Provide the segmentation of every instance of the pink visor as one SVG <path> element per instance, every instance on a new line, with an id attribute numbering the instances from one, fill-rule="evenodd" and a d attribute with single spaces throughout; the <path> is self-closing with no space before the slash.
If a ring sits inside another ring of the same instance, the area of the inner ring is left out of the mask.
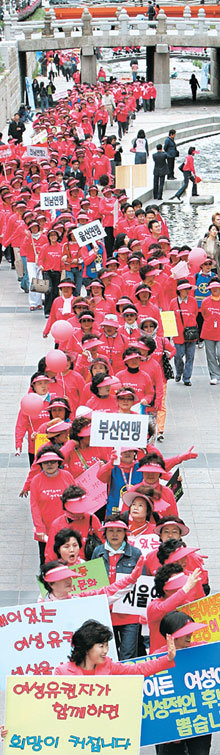
<path id="1" fill-rule="evenodd" d="M 87 348 L 85 349 L 87 350 L 91 350 L 89 349 L 97 347 L 101 345 L 99 340 L 94 338 L 95 339 L 92 339 L 88 340 L 88 345 L 86 341 L 83 343 L 83 347 Z"/>
<path id="2" fill-rule="evenodd" d="M 99 388 L 100 387 L 112 385 L 117 385 L 121 382 L 119 380 L 115 378 L 110 376 L 106 376 L 102 381 L 102 382 L 99 383 L 97 387 Z"/>
<path id="3" fill-rule="evenodd" d="M 170 554 L 168 558 L 166 560 L 166 565 L 169 564 L 177 562 L 181 559 L 186 557 L 199 550 L 201 550 L 199 548 L 187 547 L 181 547 L 175 550 L 175 552 Z"/>
<path id="4" fill-rule="evenodd" d="M 73 573 L 68 567 L 64 565 L 65 566 L 58 567 L 48 570 L 44 577 L 45 581 L 50 583 L 57 582 L 64 579 L 71 577 L 72 578 L 73 577 Z"/>
<path id="5" fill-rule="evenodd" d="M 172 634 L 173 639 L 177 639 L 179 638 L 195 632 L 207 627 L 208 626 L 207 624 L 196 622 L 190 621 L 181 628 Z"/>
<path id="6" fill-rule="evenodd" d="M 104 318 L 104 319 L 101 324 L 101 326 L 108 326 L 116 328 L 120 327 L 118 321 L 114 319 L 110 319 L 110 316 L 108 320 L 108 318 Z"/>
<path id="7" fill-rule="evenodd" d="M 102 288 L 102 285 L 100 281 L 99 280 L 95 280 L 93 281 L 89 284 L 88 288 L 90 288 L 94 285 L 99 286 Z"/>
<path id="8" fill-rule="evenodd" d="M 111 271 L 107 271 L 102 274 L 102 279 L 112 276 L 116 276 L 116 273 L 115 273 Z"/>
<path id="9" fill-rule="evenodd" d="M 68 287 L 72 287 L 75 288 L 75 285 L 73 281 L 69 280 L 70 281 L 62 282 L 58 285 L 58 288 Z"/>
<path id="10" fill-rule="evenodd" d="M 136 491 L 128 492 L 126 492 L 123 496 L 123 503 L 127 504 L 125 505 L 129 507 L 130 507 L 135 499 L 135 498 L 139 497 L 142 498 L 148 503 L 152 510 L 152 504 L 148 496 L 141 493 L 138 493 L 138 489 L 134 490 Z"/>
<path id="11" fill-rule="evenodd" d="M 125 362 L 138 358 L 142 357 L 141 356 L 138 352 L 135 352 L 131 354 L 125 356 L 124 359 Z"/>
<path id="12" fill-rule="evenodd" d="M 91 423 L 86 426 L 87 427 L 82 428 L 80 432 L 78 433 L 78 437 L 86 437 L 90 436 L 91 432 Z"/>
<path id="13" fill-rule="evenodd" d="M 127 253 L 127 254 L 129 253 L 129 249 L 125 246 L 120 247 L 117 251 L 117 253 L 122 254 Z"/>
<path id="14" fill-rule="evenodd" d="M 162 478 L 166 479 L 170 479 L 170 475 L 158 464 L 147 464 L 147 463 L 137 469 L 137 471 L 141 472 L 158 473 L 159 473 Z"/>
<path id="15" fill-rule="evenodd" d="M 43 375 L 40 375 L 36 377 L 32 380 L 32 385 L 37 382 L 44 380 L 50 381 L 50 377 L 49 379 L 45 374 L 41 374 Z"/>
<path id="16" fill-rule="evenodd" d="M 47 425 L 46 433 L 54 434 L 65 431 L 65 430 L 69 430 L 71 425 L 68 423 L 64 421 L 56 421 L 58 422 L 48 427 Z"/>
<path id="17" fill-rule="evenodd" d="M 137 310 L 128 306 L 123 312 L 123 314 L 122 312 L 123 317 L 127 314 L 133 314 L 137 315 Z"/>
<path id="18" fill-rule="evenodd" d="M 213 282 L 209 284 L 209 288 L 211 289 L 212 288 L 216 288 L 214 287 L 218 288 L 220 287 L 220 283 L 216 282 Z"/>
<path id="19" fill-rule="evenodd" d="M 177 285 L 177 291 L 187 289 L 193 289 L 197 288 L 189 283 L 183 283 L 185 284 L 181 284 Z"/>
<path id="20" fill-rule="evenodd" d="M 186 525 L 179 522 L 169 520 L 169 521 L 163 523 L 156 526 L 154 531 L 156 535 L 157 534 L 160 535 L 163 528 L 164 527 L 171 525 L 174 525 L 178 527 L 181 533 L 181 535 L 186 535 L 188 534 L 190 530 L 189 529 Z"/>
<path id="21" fill-rule="evenodd" d="M 179 574 L 174 575 L 165 583 L 164 588 L 165 591 L 169 591 L 176 590 L 181 588 L 185 585 L 188 578 L 187 574 L 181 573 Z"/>
<path id="22" fill-rule="evenodd" d="M 138 291 L 136 288 L 135 295 L 137 296 L 142 292 L 147 292 L 151 294 L 152 292 L 150 288 L 150 287 L 145 284 L 143 284 L 143 286 L 138 287 Z"/>
<path id="23" fill-rule="evenodd" d="M 127 397 L 132 398 L 132 401 L 134 397 L 133 395 L 133 391 L 131 391 L 128 389 L 127 389 L 120 391 L 120 388 L 119 390 L 119 394 L 117 396 L 118 399 L 123 398 L 127 398 Z"/>
<path id="24" fill-rule="evenodd" d="M 119 528 L 129 531 L 129 529 L 125 522 L 119 520 L 117 521 L 112 521 L 114 522 L 109 521 L 105 522 L 100 528 L 100 531 L 104 531 L 107 528 Z"/>
<path id="25" fill-rule="evenodd" d="M 56 453 L 51 451 L 51 452 L 48 451 L 37 460 L 36 459 L 36 463 L 40 464 L 44 462 L 51 461 L 57 461 L 61 463 L 62 461 L 62 460 Z"/>
<path id="26" fill-rule="evenodd" d="M 117 259 L 116 258 L 112 258 L 106 261 L 106 267 L 111 266 L 109 265 L 116 264 L 118 267 L 119 265 L 119 263 Z"/>
<path id="27" fill-rule="evenodd" d="M 69 408 L 65 405 L 64 401 L 61 400 L 63 399 L 58 399 L 60 400 L 56 400 L 50 407 L 49 405 L 49 410 L 52 410 L 54 408 L 59 407 L 67 409 Z"/>

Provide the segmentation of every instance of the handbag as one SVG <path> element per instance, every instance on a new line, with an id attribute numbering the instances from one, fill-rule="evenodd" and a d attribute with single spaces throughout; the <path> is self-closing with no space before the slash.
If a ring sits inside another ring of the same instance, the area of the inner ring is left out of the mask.
<path id="1" fill-rule="evenodd" d="M 22 258 L 20 254 L 20 252 L 18 248 L 14 248 L 15 266 L 15 267 L 17 274 L 19 280 L 21 280 L 25 272 Z"/>
<path id="2" fill-rule="evenodd" d="M 178 166 L 179 169 L 182 173 L 183 171 L 184 165 L 184 161 L 182 164 Z"/>
<path id="3" fill-rule="evenodd" d="M 185 326 L 184 328 L 184 322 L 182 313 L 178 298 L 177 296 L 177 300 L 183 327 L 183 331 L 184 341 L 187 342 L 193 342 L 198 340 L 199 338 L 199 331 L 197 326 Z"/>
<path id="4" fill-rule="evenodd" d="M 84 552 L 86 561 L 90 561 L 94 550 L 98 545 L 102 545 L 102 543 L 98 536 L 96 534 L 93 529 L 92 522 L 92 514 L 90 514 L 89 524 L 89 528 L 87 537 L 86 542 L 84 548 Z"/>
<path id="5" fill-rule="evenodd" d="M 197 176 L 195 178 L 195 184 L 197 184 L 201 182 L 202 181 L 201 177 Z"/>
<path id="6" fill-rule="evenodd" d="M 164 339 L 163 340 L 163 346 L 162 363 L 163 367 L 164 375 L 167 381 L 170 379 L 174 379 L 174 373 L 168 357 L 165 350 L 165 346 Z"/>
<path id="7" fill-rule="evenodd" d="M 43 279 L 38 277 L 34 278 L 32 278 L 30 289 L 31 291 L 44 294 L 49 292 L 50 287 L 50 283 L 49 279 Z"/>

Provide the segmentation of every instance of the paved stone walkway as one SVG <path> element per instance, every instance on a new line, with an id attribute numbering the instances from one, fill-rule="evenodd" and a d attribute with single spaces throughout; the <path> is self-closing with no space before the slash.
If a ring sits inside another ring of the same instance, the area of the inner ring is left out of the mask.
<path id="1" fill-rule="evenodd" d="M 36 600 L 38 592 L 35 577 L 38 572 L 38 546 L 33 540 L 29 499 L 20 499 L 19 494 L 28 471 L 27 447 L 25 442 L 23 454 L 20 458 L 14 456 L 14 427 L 21 397 L 28 389 L 30 376 L 35 369 L 38 361 L 53 345 L 52 337 L 48 338 L 46 345 L 42 338 L 44 319 L 42 312 L 30 313 L 27 296 L 18 287 L 16 272 L 11 270 L 7 262 L 3 261 L 0 267 L 1 284 L 0 289 L 0 432 L 0 549 L 1 557 L 0 602 L 1 606 Z M 199 453 L 197 460 L 182 464 L 184 495 L 179 504 L 179 512 L 190 527 L 187 544 L 201 547 L 201 553 L 208 555 L 208 566 L 212 593 L 219 590 L 219 577 L 220 467 L 220 386 L 209 386 L 204 350 L 197 350 L 193 375 L 193 384 L 191 389 L 170 381 L 168 385 L 168 406 L 165 441 L 161 448 L 166 457 L 187 449 L 193 442 Z M 174 119 L 182 119 L 183 112 L 180 107 L 177 111 L 149 114 L 152 123 L 166 122 L 169 127 Z M 215 735 L 211 751 L 212 755 L 219 753 L 220 735 Z M 135 122 L 135 129 L 142 126 L 143 114 Z M 125 153 L 131 138 L 130 132 L 125 141 Z M 154 748 L 146 748 L 146 755 L 152 755 Z M 192 109 L 189 105 L 186 112 L 186 118 L 190 116 Z"/>

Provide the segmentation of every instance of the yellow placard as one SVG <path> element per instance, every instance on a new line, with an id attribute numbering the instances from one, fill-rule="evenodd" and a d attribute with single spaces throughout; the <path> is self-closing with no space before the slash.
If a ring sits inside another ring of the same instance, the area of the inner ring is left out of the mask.
<path id="1" fill-rule="evenodd" d="M 115 170 L 116 175 L 115 182 L 115 188 L 120 189 L 126 188 L 129 189 L 130 187 L 130 166 L 116 166 L 116 172 Z"/>
<path id="2" fill-rule="evenodd" d="M 174 337 L 178 335 L 177 325 L 176 322 L 175 313 L 172 311 L 161 311 L 161 318 L 165 337 Z"/>
<path id="3" fill-rule="evenodd" d="M 37 433 L 36 437 L 35 438 L 35 454 L 36 456 L 37 452 L 41 447 L 49 442 L 49 440 L 46 434 L 44 433 Z"/>
<path id="4" fill-rule="evenodd" d="M 187 604 L 177 609 L 189 615 L 196 622 L 201 622 L 208 626 L 197 631 L 193 637 L 196 642 L 208 643 L 219 642 L 220 638 L 220 593 L 208 596 Z"/>
<path id="5" fill-rule="evenodd" d="M 120 748 L 120 753 L 128 751 L 134 755 L 139 755 L 143 684 L 143 677 L 121 676 L 37 676 L 16 676 L 8 676 L 6 698 L 6 718 L 5 725 L 8 732 L 5 739 L 4 755 L 11 755 L 13 747 L 31 754 L 39 750 L 44 755 L 48 753 L 62 755 L 72 755 L 73 751 L 79 755 L 83 750 L 87 753 L 99 752 L 104 755 Z"/>
<path id="6" fill-rule="evenodd" d="M 138 164 L 132 166 L 132 184 L 133 188 L 145 188 L 147 184 L 147 164 Z"/>

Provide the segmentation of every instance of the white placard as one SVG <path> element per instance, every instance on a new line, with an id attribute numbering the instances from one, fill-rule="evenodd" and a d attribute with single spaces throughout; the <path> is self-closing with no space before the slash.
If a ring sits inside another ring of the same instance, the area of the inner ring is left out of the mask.
<path id="1" fill-rule="evenodd" d="M 39 160 L 48 158 L 48 152 L 47 147 L 44 147 L 32 145 L 27 145 L 27 155 L 31 157 L 35 157 L 39 159 Z"/>
<path id="2" fill-rule="evenodd" d="M 66 209 L 67 207 L 67 195 L 66 191 L 61 191 L 63 192 L 42 192 L 40 195 L 40 205 L 41 209 L 46 210 Z"/>
<path id="3" fill-rule="evenodd" d="M 146 616 L 147 608 L 149 604 L 155 596 L 154 577 L 141 575 L 137 580 L 136 584 L 132 585 L 119 600 L 115 601 L 113 605 L 112 612 L 125 614 Z M 117 574 L 117 581 L 120 575 Z"/>
<path id="4" fill-rule="evenodd" d="M 100 221 L 99 220 L 95 220 L 85 225 L 77 227 L 77 229 L 74 229 L 74 234 L 76 241 L 80 248 L 86 244 L 101 240 L 103 238 L 107 235 Z"/>
<path id="5" fill-rule="evenodd" d="M 106 595 L 99 595 L 91 597 L 88 596 L 54 601 L 49 600 L 43 603 L 7 606 L 0 609 L 0 633 L 1 637 L 0 652 L 0 689 L 5 689 L 6 675 L 17 674 L 54 674 L 54 668 L 62 662 L 66 662 L 70 651 L 70 645 L 72 634 L 83 622 L 91 618 L 101 621 L 111 629 L 111 621 L 108 603 Z M 114 661 L 118 659 L 114 640 L 111 640 L 109 646 L 109 655 Z"/>
<path id="6" fill-rule="evenodd" d="M 92 414 L 91 429 L 90 444 L 91 446 L 118 447 L 145 448 L 146 447 L 148 431 L 148 415 L 138 415 L 115 413 L 108 414 L 107 412 L 94 411 Z"/>
<path id="7" fill-rule="evenodd" d="M 47 131 L 48 130 L 44 129 L 34 135 L 32 139 L 32 144 L 38 144 L 43 142 L 47 142 Z"/>
<path id="8" fill-rule="evenodd" d="M 1 145 L 3 146 L 0 146 L 0 162 L 1 162 L 8 159 L 12 156 L 12 152 L 10 147 L 6 145 L 5 146 Z"/>

